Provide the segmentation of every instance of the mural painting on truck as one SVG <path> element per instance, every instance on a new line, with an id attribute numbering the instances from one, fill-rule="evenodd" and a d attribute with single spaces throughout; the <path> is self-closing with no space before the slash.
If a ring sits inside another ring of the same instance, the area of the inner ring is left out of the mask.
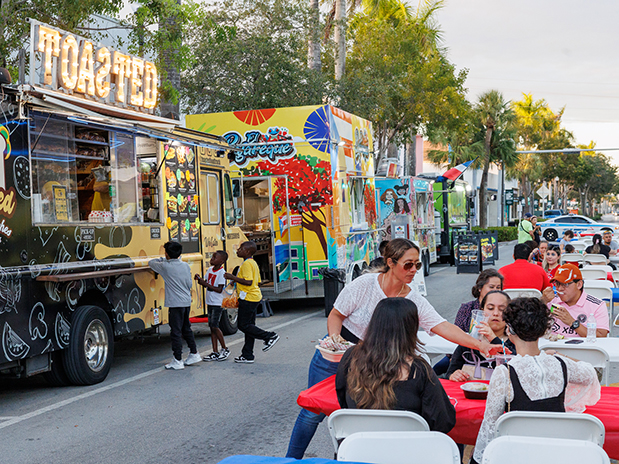
<path id="1" fill-rule="evenodd" d="M 223 137 L 235 150 L 231 165 L 237 206 L 243 209 L 243 230 L 247 237 L 264 244 L 259 249 L 257 259 L 265 284 L 262 289 L 282 298 L 291 297 L 295 289 L 305 284 L 305 292 L 294 297 L 322 294 L 322 285 L 309 288 L 308 283 L 322 280 L 317 270 L 324 267 L 344 269 L 351 273 L 356 265 L 361 270 L 376 254 L 378 236 L 374 178 L 373 149 L 370 122 L 329 105 L 190 115 L 186 119 L 188 127 L 199 130 L 207 129 Z"/>

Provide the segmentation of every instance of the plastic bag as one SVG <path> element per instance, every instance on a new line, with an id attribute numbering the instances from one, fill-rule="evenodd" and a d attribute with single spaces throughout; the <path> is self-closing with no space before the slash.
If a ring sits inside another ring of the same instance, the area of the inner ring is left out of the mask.
<path id="1" fill-rule="evenodd" d="M 229 285 L 223 290 L 224 298 L 222 302 L 222 308 L 237 309 L 238 307 L 238 296 L 236 290 L 236 285 Z"/>

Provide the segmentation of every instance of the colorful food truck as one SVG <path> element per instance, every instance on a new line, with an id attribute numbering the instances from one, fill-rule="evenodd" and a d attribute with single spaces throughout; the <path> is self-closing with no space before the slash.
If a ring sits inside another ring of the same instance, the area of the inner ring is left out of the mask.
<path id="1" fill-rule="evenodd" d="M 435 263 L 437 259 L 434 214 L 433 182 L 427 179 L 412 177 L 402 177 L 400 178 L 376 178 L 376 186 L 380 235 L 381 239 L 390 240 L 394 238 L 406 238 L 415 242 L 421 249 L 421 257 L 424 273 L 418 272 L 413 283 L 417 284 L 419 293 L 426 294 L 424 277 L 430 274 L 430 264 Z"/>
<path id="2" fill-rule="evenodd" d="M 242 211 L 241 228 L 245 235 L 259 244 L 255 258 L 261 270 L 263 295 L 270 299 L 313 297 L 323 296 L 320 268 L 332 268 L 345 270 L 348 281 L 361 272 L 374 257 L 379 239 L 375 197 L 372 131 L 370 122 L 329 105 L 191 115 L 186 118 L 188 127 L 222 136 L 235 150 L 231 163 L 234 199 Z"/>
<path id="3" fill-rule="evenodd" d="M 164 280 L 149 270 L 148 260 L 163 255 L 163 244 L 171 239 L 183 244 L 183 259 L 190 264 L 192 273 L 203 274 L 213 251 L 224 248 L 230 252 L 229 267 L 234 266 L 234 249 L 243 238 L 239 229 L 235 227 L 227 155 L 228 145 L 222 138 L 177 127 L 177 121 L 157 117 L 152 112 L 156 98 L 156 67 L 147 61 L 103 47 L 69 33 L 32 21 L 29 84 L 2 85 L 0 132 L 0 308 L 1 345 L 0 373 L 22 376 L 44 373 L 55 384 L 93 384 L 105 379 L 113 359 L 114 339 L 167 323 L 168 315 L 164 303 Z M 192 316 L 206 314 L 202 289 L 196 283 L 192 290 Z M 236 331 L 236 314 L 227 314 L 223 328 L 228 333 Z"/>
<path id="4" fill-rule="evenodd" d="M 458 180 L 454 182 L 450 181 L 434 182 L 434 187 L 435 207 L 437 215 L 438 254 L 441 262 L 450 262 L 453 266 L 454 262 L 454 258 L 452 242 L 452 233 L 459 231 L 463 232 L 469 229 L 469 219 L 468 198 L 467 191 L 468 183 L 464 181 Z"/>

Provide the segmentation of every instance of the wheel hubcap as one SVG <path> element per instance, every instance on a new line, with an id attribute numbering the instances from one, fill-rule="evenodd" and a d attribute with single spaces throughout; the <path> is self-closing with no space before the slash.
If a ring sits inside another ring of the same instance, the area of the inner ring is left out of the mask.
<path id="1" fill-rule="evenodd" d="M 228 308 L 227 311 L 228 318 L 231 325 L 235 325 L 237 321 L 238 315 L 238 309 L 236 308 L 232 309 Z"/>
<path id="2" fill-rule="evenodd" d="M 94 372 L 100 371 L 105 365 L 107 360 L 109 349 L 109 344 L 107 332 L 105 326 L 102 321 L 96 319 L 91 321 L 86 330 L 84 340 L 84 350 L 85 358 L 90 369 Z"/>

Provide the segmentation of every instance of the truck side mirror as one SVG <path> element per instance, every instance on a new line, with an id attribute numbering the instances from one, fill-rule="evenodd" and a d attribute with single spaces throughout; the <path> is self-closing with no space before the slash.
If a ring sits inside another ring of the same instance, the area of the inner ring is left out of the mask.
<path id="1" fill-rule="evenodd" d="M 241 196 L 240 191 L 240 180 L 236 179 L 235 178 L 232 182 L 232 194 L 234 198 L 238 198 Z"/>
<path id="2" fill-rule="evenodd" d="M 234 212 L 235 214 L 235 218 L 237 219 L 241 219 L 243 215 L 243 213 L 242 208 L 235 208 Z"/>

